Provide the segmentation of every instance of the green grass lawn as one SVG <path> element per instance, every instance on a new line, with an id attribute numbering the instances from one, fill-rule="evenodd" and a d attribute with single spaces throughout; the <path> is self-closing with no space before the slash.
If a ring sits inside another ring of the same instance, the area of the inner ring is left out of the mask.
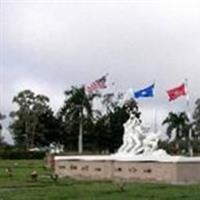
<path id="1" fill-rule="evenodd" d="M 179 186 L 163 184 L 141 183 L 127 183 L 124 187 L 124 191 L 121 191 L 119 185 L 111 182 L 98 182 L 78 181 L 67 179 L 62 179 L 55 182 L 50 177 L 51 171 L 45 169 L 43 161 L 37 160 L 0 160 L 0 200 L 71 200 L 75 199 L 84 200 L 130 200 L 178 200 L 182 199 L 189 200 L 200 200 L 200 185 L 177 185 Z M 39 175 L 38 181 L 32 181 L 30 175 L 33 170 L 37 171 Z M 8 167 L 12 168 L 13 177 L 8 177 L 4 170 Z"/>

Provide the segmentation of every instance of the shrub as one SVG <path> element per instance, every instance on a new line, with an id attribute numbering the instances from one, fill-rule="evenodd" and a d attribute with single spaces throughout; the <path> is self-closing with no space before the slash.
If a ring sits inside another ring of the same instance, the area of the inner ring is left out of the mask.
<path id="1" fill-rule="evenodd" d="M 0 150 L 0 158 L 3 159 L 44 159 L 45 155 L 45 152 L 31 152 L 23 150 L 18 150 L 14 149 L 10 150 L 9 150 L 4 149 Z"/>

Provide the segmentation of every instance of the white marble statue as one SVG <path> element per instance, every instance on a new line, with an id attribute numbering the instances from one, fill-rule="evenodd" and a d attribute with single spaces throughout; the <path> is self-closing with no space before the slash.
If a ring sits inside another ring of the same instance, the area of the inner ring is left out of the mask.
<path id="1" fill-rule="evenodd" d="M 117 154 L 124 154 L 135 155 L 144 154 L 146 155 L 151 154 L 156 151 L 158 146 L 158 142 L 160 138 L 160 133 L 149 132 L 149 131 L 146 132 L 142 126 L 141 121 L 136 117 L 134 113 L 130 113 L 130 116 L 128 120 L 123 124 L 124 128 L 123 143 L 119 149 L 118 150 Z"/>
<path id="2" fill-rule="evenodd" d="M 118 152 L 121 153 L 126 153 L 131 152 L 129 151 L 133 148 L 133 144 L 135 139 L 134 130 L 138 123 L 139 123 L 135 116 L 132 114 L 130 114 L 130 116 L 126 123 L 123 124 L 124 128 L 123 143 L 121 147 L 119 148 Z M 137 141 L 137 138 L 136 139 Z"/>

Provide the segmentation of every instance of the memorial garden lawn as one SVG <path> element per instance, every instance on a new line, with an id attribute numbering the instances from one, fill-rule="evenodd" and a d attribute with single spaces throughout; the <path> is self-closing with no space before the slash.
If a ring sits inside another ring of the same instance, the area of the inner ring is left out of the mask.
<path id="1" fill-rule="evenodd" d="M 200 184 L 196 185 L 170 185 L 166 184 L 144 183 L 126 183 L 124 186 L 122 182 L 106 182 L 78 181 L 67 179 L 59 179 L 56 181 L 49 177 L 53 173 L 46 169 L 42 160 L 0 160 L 0 200 L 73 200 L 75 199 L 84 200 L 128 200 L 178 200 L 182 199 L 189 200 L 200 200 Z M 38 181 L 31 180 L 31 174 L 34 170 L 38 173 Z M 10 176 L 4 171 L 10 167 L 12 176 Z"/>

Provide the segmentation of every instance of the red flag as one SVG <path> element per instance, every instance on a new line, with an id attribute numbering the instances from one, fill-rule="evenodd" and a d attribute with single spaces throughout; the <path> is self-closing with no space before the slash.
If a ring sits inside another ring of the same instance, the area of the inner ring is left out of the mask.
<path id="1" fill-rule="evenodd" d="M 178 97 L 186 95 L 186 88 L 184 83 L 179 86 L 175 88 L 168 90 L 167 92 L 169 99 L 169 101 L 171 101 L 177 99 Z"/>

